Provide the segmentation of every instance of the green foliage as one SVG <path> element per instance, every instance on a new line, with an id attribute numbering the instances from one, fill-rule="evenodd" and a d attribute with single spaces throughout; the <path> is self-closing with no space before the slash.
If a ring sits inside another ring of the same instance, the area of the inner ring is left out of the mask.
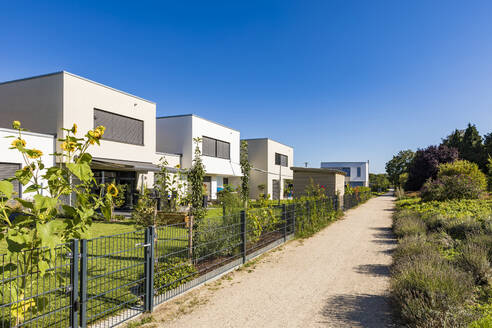
<path id="1" fill-rule="evenodd" d="M 485 190 L 487 186 L 487 180 L 485 175 L 479 168 L 477 164 L 464 160 L 458 160 L 451 163 L 444 163 L 439 166 L 439 171 L 437 177 L 439 180 L 447 176 L 452 177 L 456 177 L 461 175 L 470 177 L 473 183 L 477 185 L 481 190 Z"/>
<path id="2" fill-rule="evenodd" d="M 417 235 L 425 235 L 427 230 L 424 222 L 418 217 L 411 215 L 409 216 L 401 216 L 397 219 L 394 220 L 393 225 L 393 230 L 396 236 L 399 237 Z"/>
<path id="3" fill-rule="evenodd" d="M 456 148 L 458 151 L 460 158 L 477 164 L 482 170 L 485 169 L 486 161 L 487 158 L 486 149 L 484 146 L 482 137 L 480 135 L 475 125 L 469 124 L 465 130 L 459 130 L 457 129 L 446 138 L 443 140 L 443 144 L 449 147 Z"/>
<path id="4" fill-rule="evenodd" d="M 19 325 L 24 320 L 28 313 L 32 314 L 41 309 L 46 301 L 44 296 L 23 300 L 28 294 L 28 290 L 33 287 L 33 281 L 27 278 L 34 274 L 42 278 L 46 275 L 54 274 L 51 269 L 54 264 L 52 255 L 57 245 L 67 242 L 73 238 L 80 238 L 87 230 L 98 209 L 104 211 L 107 207 L 107 196 L 91 194 L 95 184 L 90 166 L 93 157 L 86 152 L 91 145 L 97 144 L 104 133 L 105 128 L 101 126 L 89 131 L 83 138 L 78 138 L 76 124 L 70 129 L 63 129 L 63 137 L 57 140 L 61 143 L 62 152 L 51 155 L 57 157 L 65 164 L 46 168 L 42 160 L 42 152 L 34 148 L 27 148 L 20 122 L 14 121 L 12 125 L 18 132 L 13 138 L 10 149 L 16 149 L 24 160 L 24 167 L 16 172 L 14 177 L 0 182 L 0 223 L 1 229 L 5 232 L 0 234 L 0 242 L 7 242 L 6 261 L 11 263 L 3 269 L 21 277 L 8 283 L 4 291 L 11 295 L 11 314 L 16 320 L 15 324 Z M 17 180 L 23 185 L 24 194 L 33 194 L 29 200 L 16 198 L 14 199 L 23 206 L 15 208 L 9 205 L 14 198 L 12 181 Z M 66 204 L 61 200 L 68 195 L 74 195 L 74 204 Z M 56 216 L 66 216 L 63 226 L 56 222 Z M 48 182 L 46 186 L 41 186 L 41 179 Z M 14 212 L 18 214 L 13 222 L 11 216 Z M 45 247 L 46 251 L 40 249 Z"/>
<path id="5" fill-rule="evenodd" d="M 415 153 L 411 150 L 405 150 L 398 153 L 398 154 L 394 155 L 392 159 L 386 163 L 386 171 L 388 175 L 389 180 L 393 186 L 402 186 L 400 179 L 400 175 L 408 173 L 408 168 L 415 155 Z"/>
<path id="6" fill-rule="evenodd" d="M 441 258 L 434 253 L 428 254 L 422 253 L 411 261 L 401 263 L 394 271 L 391 283 L 391 291 L 398 307 L 398 311 L 404 322 L 410 326 L 419 327 L 465 327 L 473 318 L 470 312 L 466 310 L 466 305 L 473 297 L 473 280 L 470 275 L 456 268 L 446 260 Z"/>
<path id="7" fill-rule="evenodd" d="M 272 202 L 264 199 L 260 199 L 256 201 L 257 208 L 249 208 L 246 213 L 247 217 L 247 237 L 248 241 L 253 242 L 257 242 L 262 234 L 263 233 L 273 231 L 278 227 L 278 225 L 281 221 L 281 214 L 280 209 L 276 209 L 272 206 Z"/>
<path id="8" fill-rule="evenodd" d="M 249 183 L 251 166 L 249 162 L 248 153 L 248 145 L 247 141 L 243 140 L 241 141 L 240 158 L 240 162 L 242 174 L 241 181 L 241 197 L 246 205 L 249 198 Z"/>
<path id="9" fill-rule="evenodd" d="M 417 235 L 413 230 L 395 230 L 399 237 L 399 244 L 393 255 L 394 259 L 392 282 L 392 291 L 399 312 L 405 325 L 419 327 L 466 327 L 471 323 L 470 327 L 482 327 L 488 323 L 490 312 L 483 310 L 492 307 L 492 297 L 482 297 L 484 293 L 490 295 L 490 289 L 492 249 L 492 222 L 490 201 L 480 200 L 469 200 L 423 203 L 417 198 L 397 201 L 397 212 L 394 217 L 395 228 L 403 221 L 421 222 L 426 228 L 427 234 L 421 230 Z"/>
<path id="10" fill-rule="evenodd" d="M 192 166 L 189 170 L 188 175 L 188 183 L 191 190 L 190 195 L 191 210 L 191 214 L 198 220 L 205 217 L 206 211 L 203 207 L 204 186 L 203 182 L 205 174 L 205 168 L 201 157 L 201 153 L 200 146 L 201 138 L 194 138 L 195 148 L 194 157 Z"/>
<path id="11" fill-rule="evenodd" d="M 374 174 L 370 173 L 369 176 L 369 183 L 370 187 L 373 192 L 383 192 L 388 190 L 390 186 L 390 182 L 387 174 Z"/>
<path id="12" fill-rule="evenodd" d="M 177 172 L 173 174 L 168 171 L 168 162 L 163 156 L 159 162 L 159 172 L 155 174 L 154 188 L 160 193 L 162 208 L 170 212 L 177 212 L 179 205 L 184 205 L 186 202 L 186 185 L 183 180 L 187 173 L 181 169 L 179 164 L 175 166 Z"/>
<path id="13" fill-rule="evenodd" d="M 155 264 L 154 273 L 154 288 L 158 296 L 165 292 L 176 288 L 195 278 L 197 274 L 197 269 L 191 264 L 189 260 L 182 259 L 177 257 L 172 257 L 163 262 L 159 262 Z"/>
<path id="14" fill-rule="evenodd" d="M 155 200 L 150 197 L 150 192 L 148 188 L 144 187 L 143 192 L 138 199 L 137 203 L 132 212 L 132 218 L 138 226 L 145 227 L 156 225 L 155 219 L 156 221 L 155 215 L 156 207 Z"/>
<path id="15" fill-rule="evenodd" d="M 230 185 L 225 185 L 223 189 L 217 193 L 218 200 L 225 210 L 225 215 L 230 215 L 236 213 L 242 209 L 244 204 L 243 200 L 237 191 L 235 191 L 234 187 Z"/>

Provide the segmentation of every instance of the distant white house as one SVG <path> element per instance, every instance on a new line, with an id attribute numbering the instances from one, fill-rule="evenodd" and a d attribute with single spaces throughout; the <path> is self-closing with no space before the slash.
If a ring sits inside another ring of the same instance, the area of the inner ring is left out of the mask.
<path id="1" fill-rule="evenodd" d="M 321 162 L 321 168 L 325 168 L 336 169 L 340 170 L 346 173 L 346 183 L 353 187 L 358 186 L 362 186 L 369 187 L 369 161 L 365 162 Z"/>
<path id="2" fill-rule="evenodd" d="M 268 138 L 257 138 L 253 139 L 245 139 L 248 144 L 248 155 L 249 161 L 252 167 L 250 175 L 250 197 L 257 199 L 261 193 L 268 195 L 273 199 L 283 199 L 289 196 L 286 192 L 287 188 L 293 184 L 293 172 L 291 168 L 293 166 L 294 148 Z"/>
<path id="3" fill-rule="evenodd" d="M 19 133 L 16 130 L 0 128 L 0 151 L 1 155 L 0 160 L 0 181 L 14 176 L 16 171 L 25 166 L 22 154 L 16 149 L 8 149 L 11 147 L 11 143 L 14 139 L 5 137 L 11 136 L 15 136 Z M 44 134 L 29 132 L 23 132 L 22 137 L 26 142 L 26 148 L 31 149 L 36 149 L 42 151 L 41 159 L 46 169 L 55 165 L 54 157 L 49 155 L 55 153 L 55 136 L 53 135 Z M 34 194 L 23 194 L 23 189 L 20 182 L 13 180 L 14 190 L 18 197 L 24 198 L 28 198 Z M 47 187 L 47 182 L 41 179 L 40 184 Z"/>
<path id="4" fill-rule="evenodd" d="M 183 169 L 187 169 L 191 167 L 193 162 L 195 146 L 193 141 L 196 137 L 201 139 L 199 146 L 202 154 L 202 158 L 206 172 L 204 181 L 209 199 L 217 199 L 217 193 L 227 184 L 238 186 L 242 175 L 240 164 L 240 132 L 238 131 L 192 114 L 182 115 L 158 117 L 156 121 L 156 143 L 158 152 L 181 154 L 181 165 Z"/>

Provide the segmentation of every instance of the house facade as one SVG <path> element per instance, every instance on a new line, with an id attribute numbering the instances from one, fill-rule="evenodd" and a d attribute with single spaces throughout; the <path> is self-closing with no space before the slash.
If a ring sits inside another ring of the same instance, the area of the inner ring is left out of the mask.
<path id="1" fill-rule="evenodd" d="M 16 149 L 9 149 L 11 146 L 12 138 L 6 138 L 10 136 L 17 136 L 19 131 L 10 129 L 0 128 L 0 147 L 1 151 L 0 164 L 0 181 L 14 176 L 16 171 L 24 167 L 26 164 L 21 153 Z M 25 140 L 27 148 L 40 150 L 43 154 L 40 158 L 45 166 L 45 169 L 39 174 L 42 175 L 46 169 L 55 166 L 54 157 L 49 155 L 55 153 L 55 143 L 56 139 L 54 135 L 43 134 L 24 131 L 21 136 Z M 19 181 L 13 181 L 14 191 L 17 196 L 26 199 L 34 194 L 23 194 L 23 188 Z M 45 187 L 47 186 L 47 182 L 41 179 L 39 184 Z"/>
<path id="2" fill-rule="evenodd" d="M 18 80 L 0 83 L 0 128 L 9 128 L 12 121 L 19 120 L 24 128 L 35 133 L 47 134 L 59 138 L 64 136 L 66 132 L 61 128 L 70 128 L 75 122 L 78 126 L 78 137 L 82 137 L 88 130 L 100 125 L 106 126 L 106 130 L 100 145 L 90 146 L 89 152 L 93 157 L 92 167 L 98 183 L 115 183 L 125 185 L 126 206 L 130 207 L 135 203 L 134 194 L 145 185 L 153 186 L 153 172 L 158 170 L 157 164 L 160 157 L 167 155 L 156 153 L 156 104 L 152 102 L 70 73 L 64 71 L 55 73 Z M 169 156 L 169 162 L 179 162 L 179 155 Z M 56 141 L 55 149 L 60 150 L 60 143 Z"/>
<path id="3" fill-rule="evenodd" d="M 238 186 L 242 175 L 240 164 L 240 132 L 238 131 L 192 114 L 183 115 L 159 117 L 157 119 L 156 128 L 157 151 L 161 152 L 181 154 L 181 165 L 183 169 L 189 169 L 192 165 L 195 147 L 194 139 L 200 138 L 199 146 L 203 163 L 205 167 L 206 174 L 204 182 L 209 199 L 217 199 L 217 192 L 221 190 L 226 184 Z"/>
<path id="4" fill-rule="evenodd" d="M 346 173 L 345 183 L 353 187 L 360 186 L 369 187 L 369 161 L 365 162 L 321 162 L 321 168 L 326 168 L 340 170 Z"/>
<path id="5" fill-rule="evenodd" d="M 289 191 L 292 189 L 293 177 L 293 173 L 292 169 L 294 157 L 294 148 L 268 138 L 256 138 L 254 139 L 244 139 L 248 144 L 248 155 L 249 161 L 252 166 L 250 176 L 250 198 L 257 199 L 261 194 L 268 195 L 273 199 L 284 199 L 292 196 Z"/>

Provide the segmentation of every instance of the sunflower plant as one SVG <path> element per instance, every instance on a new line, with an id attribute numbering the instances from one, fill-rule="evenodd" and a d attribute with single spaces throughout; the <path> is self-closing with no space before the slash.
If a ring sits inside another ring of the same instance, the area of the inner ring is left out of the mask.
<path id="1" fill-rule="evenodd" d="M 12 277 L 19 276 L 2 286 L 0 290 L 4 295 L 10 295 L 12 305 L 11 314 L 18 325 L 27 314 L 42 310 L 47 303 L 45 297 L 37 297 L 29 300 L 29 306 L 19 307 L 24 297 L 37 281 L 31 278 L 35 275 L 42 278 L 47 275 L 55 275 L 54 264 L 54 250 L 58 245 L 68 243 L 72 238 L 82 238 L 98 211 L 103 212 L 108 205 L 106 200 L 108 193 L 93 194 L 95 180 L 90 166 L 92 158 L 88 151 L 89 147 L 99 143 L 105 129 L 101 126 L 89 131 L 81 138 L 77 137 L 77 125 L 75 124 L 69 129 L 63 129 L 65 137 L 59 139 L 61 151 L 50 155 L 56 157 L 59 165 L 47 168 L 42 160 L 43 154 L 41 150 L 30 148 L 23 137 L 23 129 L 19 121 L 14 121 L 12 126 L 17 132 L 13 135 L 10 149 L 16 150 L 21 153 L 24 163 L 22 169 L 17 170 L 14 177 L 0 182 L 0 242 L 5 241 L 7 245 L 6 260 L 2 269 L 5 275 L 10 271 Z M 23 186 L 24 200 L 14 193 L 12 181 L 18 181 Z M 67 203 L 67 199 L 73 200 Z"/>

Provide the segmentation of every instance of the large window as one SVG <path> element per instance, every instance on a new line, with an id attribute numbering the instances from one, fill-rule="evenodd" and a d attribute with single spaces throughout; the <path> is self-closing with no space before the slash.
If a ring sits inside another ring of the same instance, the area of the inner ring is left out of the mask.
<path id="1" fill-rule="evenodd" d="M 330 167 L 330 169 L 340 170 L 341 171 L 345 172 L 347 177 L 351 177 L 350 170 L 351 172 L 350 167 Z"/>
<path id="2" fill-rule="evenodd" d="M 286 167 L 288 166 L 288 156 L 282 154 L 276 153 L 275 154 L 275 165 L 280 165 Z"/>
<path id="3" fill-rule="evenodd" d="M 101 126 L 105 126 L 106 128 L 103 139 L 113 141 L 131 144 L 140 145 L 144 145 L 144 121 L 116 114 L 98 109 L 94 109 L 94 127 Z"/>
<path id="4" fill-rule="evenodd" d="M 206 156 L 216 157 L 226 159 L 230 159 L 230 143 L 215 139 L 207 137 L 202 137 L 202 154 Z"/>
<path id="5" fill-rule="evenodd" d="M 361 177 L 361 167 L 357 167 L 357 177 Z"/>

